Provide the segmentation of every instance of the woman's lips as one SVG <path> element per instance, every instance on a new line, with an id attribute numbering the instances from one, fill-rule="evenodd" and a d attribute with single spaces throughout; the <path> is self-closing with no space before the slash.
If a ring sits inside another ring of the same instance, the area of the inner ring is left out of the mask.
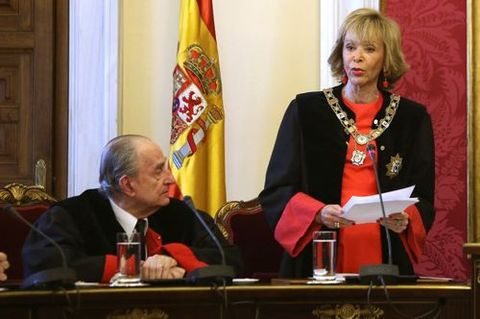
<path id="1" fill-rule="evenodd" d="M 365 74 L 365 71 L 362 69 L 351 69 L 351 73 L 355 76 L 361 76 Z"/>

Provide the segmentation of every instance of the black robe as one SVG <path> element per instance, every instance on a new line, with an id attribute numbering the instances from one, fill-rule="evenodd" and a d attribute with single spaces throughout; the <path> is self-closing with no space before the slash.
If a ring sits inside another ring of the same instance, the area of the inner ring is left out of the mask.
<path id="1" fill-rule="evenodd" d="M 323 92 L 311 92 L 298 95 L 291 103 L 286 111 L 280 127 L 267 171 L 265 187 L 258 197 L 273 231 L 288 201 L 298 192 L 303 192 L 326 204 L 340 204 L 343 173 L 349 137 L 329 105 Z M 377 138 L 378 170 L 382 193 L 413 185 L 416 185 L 412 196 L 420 198 L 416 206 L 420 213 L 426 231 L 431 228 L 434 218 L 434 194 L 435 178 L 434 145 L 431 119 L 424 106 L 402 97 L 393 120 L 381 136 Z M 312 248 L 310 243 L 295 259 L 285 253 L 279 273 L 285 277 L 305 277 L 312 274 Z M 392 241 L 393 263 L 398 265 L 402 274 L 413 274 L 413 268 L 398 234 L 390 231 Z M 398 175 L 392 178 L 386 176 L 387 166 L 398 153 L 403 160 L 401 169 Z M 350 119 L 355 119 L 355 115 L 341 100 L 341 85 L 333 88 L 333 93 Z M 385 116 L 385 111 L 390 102 L 391 93 L 382 91 L 384 102 L 375 118 L 379 120 Z M 382 253 L 384 261 L 388 261 L 385 234 L 382 230 Z M 372 122 L 372 129 L 377 127 Z"/>
<path id="2" fill-rule="evenodd" d="M 97 189 L 90 189 L 80 195 L 59 202 L 53 206 L 36 221 L 36 226 L 53 239 L 62 247 L 66 257 L 68 266 L 75 270 L 79 280 L 97 282 L 101 280 L 104 269 L 106 255 L 116 255 L 116 234 L 124 231 L 117 220 L 107 197 Z M 171 198 L 168 206 L 162 208 L 148 217 L 149 227 L 161 236 L 162 244 L 177 243 L 182 243 L 188 246 L 199 260 L 209 264 L 221 264 L 221 256 L 219 251 L 191 210 L 183 201 Z M 60 267 L 62 263 L 58 251 L 43 237 L 32 231 L 26 239 L 22 253 L 25 277 L 42 270 L 55 267 Z M 203 218 L 219 239 L 225 251 L 227 264 L 234 266 L 237 274 L 240 270 L 242 265 L 240 254 L 237 248 L 228 244 L 208 214 L 202 213 Z"/>

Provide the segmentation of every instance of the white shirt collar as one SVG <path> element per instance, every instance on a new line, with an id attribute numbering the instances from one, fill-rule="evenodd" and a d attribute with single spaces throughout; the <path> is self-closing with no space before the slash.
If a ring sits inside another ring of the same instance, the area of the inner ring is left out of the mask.
<path id="1" fill-rule="evenodd" d="M 114 212 L 116 218 L 124 230 L 126 234 L 131 234 L 134 230 L 138 219 L 131 214 L 117 205 L 113 200 L 109 198 L 110 203 Z M 147 228 L 148 226 L 148 219 L 144 219 L 147 223 Z"/>

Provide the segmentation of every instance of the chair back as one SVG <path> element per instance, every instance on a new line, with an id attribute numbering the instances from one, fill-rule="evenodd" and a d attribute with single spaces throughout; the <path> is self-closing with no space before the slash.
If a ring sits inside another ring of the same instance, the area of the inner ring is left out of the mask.
<path id="1" fill-rule="evenodd" d="M 17 183 L 12 183 L 0 188 L 0 206 L 2 210 L 0 214 L 0 251 L 7 253 L 10 268 L 6 272 L 9 280 L 17 281 L 23 279 L 23 266 L 21 253 L 24 242 L 30 230 L 28 226 L 15 218 L 3 212 L 3 207 L 10 203 L 18 212 L 23 217 L 33 224 L 39 216 L 48 209 L 50 205 L 56 202 L 54 198 L 48 194 L 42 186 L 28 186 Z"/>
<path id="2" fill-rule="evenodd" d="M 222 232 L 230 243 L 238 246 L 241 252 L 244 263 L 244 276 L 256 278 L 264 282 L 278 276 L 281 258 L 283 250 L 273 237 L 273 234 L 267 223 L 261 206 L 257 198 L 249 201 L 231 201 L 224 204 L 216 214 L 215 221 Z"/>

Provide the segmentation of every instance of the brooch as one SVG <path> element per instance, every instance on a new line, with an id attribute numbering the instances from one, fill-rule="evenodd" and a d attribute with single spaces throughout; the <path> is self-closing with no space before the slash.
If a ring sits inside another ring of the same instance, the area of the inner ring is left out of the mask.
<path id="1" fill-rule="evenodd" d="M 392 156 L 390 157 L 391 159 L 390 163 L 386 165 L 387 169 L 386 176 L 392 178 L 397 177 L 402 167 L 402 163 L 403 159 L 400 157 L 398 153 L 397 152 L 396 156 Z"/>

